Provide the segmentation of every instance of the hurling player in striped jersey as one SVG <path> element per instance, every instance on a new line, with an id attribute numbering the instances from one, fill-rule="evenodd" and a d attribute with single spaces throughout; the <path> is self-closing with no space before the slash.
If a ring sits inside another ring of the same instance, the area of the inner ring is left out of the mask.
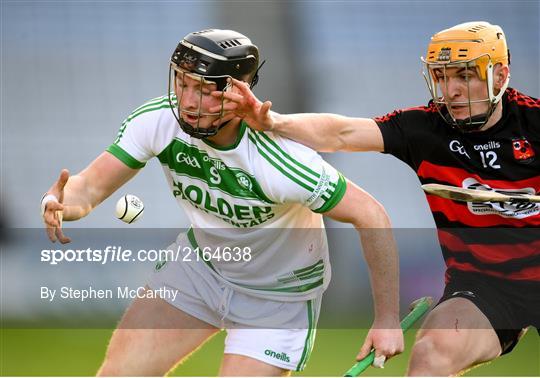
<path id="1" fill-rule="evenodd" d="M 348 117 L 332 114 L 305 114 L 283 115 L 270 111 L 271 103 L 259 101 L 244 85 L 238 93 L 228 93 L 226 109 L 244 117 L 249 125 L 294 139 L 318 151 L 376 151 L 391 154 L 408 164 L 416 173 L 422 184 L 437 183 L 466 188 L 517 193 L 538 194 L 540 188 L 540 101 L 508 87 L 510 75 L 510 57 L 502 27 L 485 22 L 470 22 L 451 27 L 433 35 L 423 59 L 424 74 L 432 99 L 428 105 L 396 111 L 373 119 Z M 528 326 L 540 327 L 540 203 L 464 203 L 427 195 L 427 199 L 438 229 L 438 236 L 447 268 L 445 277 L 446 287 L 440 302 L 425 321 L 413 348 L 408 374 L 436 376 L 452 375 L 511 351 Z"/>
<path id="2" fill-rule="evenodd" d="M 57 212 L 62 212 L 64 221 L 72 221 L 83 217 L 139 172 L 151 158 L 157 157 L 162 166 L 172 194 L 193 224 L 188 232 L 180 235 L 168 249 L 182 252 L 179 261 L 160 261 L 148 283 L 148 291 L 174 290 L 178 296 L 136 299 L 126 312 L 111 340 L 100 375 L 145 376 L 163 375 L 220 330 L 228 330 L 220 375 L 273 376 L 303 370 L 313 348 L 322 295 L 330 280 L 328 248 L 322 215 L 353 225 L 359 232 L 372 283 L 375 319 L 361 350 L 362 356 L 374 348 L 377 355 L 391 356 L 403 351 L 403 337 L 399 324 L 398 259 L 389 219 L 382 206 L 367 193 L 347 180 L 316 153 L 303 145 L 272 133 L 254 131 L 239 117 L 223 121 L 222 99 L 211 96 L 212 91 L 229 92 L 232 77 L 254 86 L 258 80 L 259 58 L 258 48 L 245 36 L 234 31 L 212 29 L 188 34 L 177 46 L 170 61 L 168 94 L 149 101 L 138 108 L 125 120 L 114 143 L 78 175 L 70 176 L 65 169 L 41 202 L 49 239 L 70 242 L 62 231 Z"/>

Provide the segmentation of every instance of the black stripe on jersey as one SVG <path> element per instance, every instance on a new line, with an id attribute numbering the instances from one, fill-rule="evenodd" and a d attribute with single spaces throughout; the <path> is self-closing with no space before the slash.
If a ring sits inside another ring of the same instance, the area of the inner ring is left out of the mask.
<path id="1" fill-rule="evenodd" d="M 436 211 L 437 212 L 432 212 L 433 217 L 438 229 L 448 229 L 463 228 L 467 226 L 460 222 L 456 221 L 452 221 L 448 219 L 444 213 Z M 488 227 L 490 229 L 508 228 L 508 225 L 496 225 Z M 463 203 L 465 202 L 460 202 Z"/>
<path id="2" fill-rule="evenodd" d="M 446 232 L 460 239 L 465 244 L 476 244 L 497 246 L 503 244 L 526 244 L 536 242 L 540 239 L 540 228 L 513 228 L 507 227 L 471 228 L 459 227 L 459 223 L 455 223 L 457 227 L 439 227 L 440 231 Z"/>
<path id="3" fill-rule="evenodd" d="M 448 268 L 445 275 L 451 280 L 470 279 L 480 279 L 488 285 L 491 286 L 504 293 L 506 292 L 510 293 L 516 297 L 523 298 L 537 298 L 540 291 L 540 281 L 510 280 L 504 278 L 496 277 L 477 272 L 472 272 L 464 271 L 453 268 Z"/>
<path id="4" fill-rule="evenodd" d="M 435 210 L 432 214 L 435 222 L 438 229 L 449 229 L 464 228 L 469 227 L 458 221 L 452 221 L 448 219 L 444 213 Z M 517 227 L 513 228 L 508 225 L 500 224 L 502 225 L 494 225 L 487 227 L 483 227 L 483 229 L 498 229 L 496 230 L 505 229 L 512 230 L 512 232 L 519 230 L 526 230 L 531 231 L 531 233 L 524 233 L 525 241 L 529 240 L 525 235 L 536 235 L 536 240 L 540 239 L 540 229 L 529 227 L 525 227 L 519 228 Z M 531 236 L 533 239 L 534 241 L 534 236 Z M 534 230 L 534 234 L 532 231 Z"/>

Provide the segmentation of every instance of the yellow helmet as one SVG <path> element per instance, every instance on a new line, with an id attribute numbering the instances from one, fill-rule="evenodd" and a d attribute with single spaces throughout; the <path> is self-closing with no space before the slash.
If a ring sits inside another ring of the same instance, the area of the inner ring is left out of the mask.
<path id="1" fill-rule="evenodd" d="M 470 120 L 465 124 L 443 114 L 443 118 L 453 126 L 465 131 L 477 130 L 485 124 L 503 95 L 508 85 L 509 76 L 499 92 L 494 95 L 493 80 L 493 67 L 497 64 L 509 65 L 510 59 L 504 32 L 500 26 L 481 21 L 463 23 L 441 31 L 433 35 L 428 46 L 426 57 L 422 59 L 424 66 L 424 75 L 436 106 L 444 105 L 444 100 L 437 90 L 437 81 L 434 75 L 434 69 L 444 69 L 452 67 L 476 67 L 480 79 L 487 82 L 488 98 L 482 101 L 488 102 L 490 109 L 482 119 Z"/>
<path id="2" fill-rule="evenodd" d="M 478 21 L 460 24 L 437 33 L 431 37 L 431 42 L 429 43 L 425 60 L 429 64 L 453 64 L 476 60 L 476 64 L 479 70 L 479 74 L 482 80 L 487 80 L 487 68 L 490 60 L 493 65 L 500 63 L 507 65 L 509 64 L 509 55 L 504 33 L 501 27 L 497 25 L 492 25 L 487 22 Z"/>

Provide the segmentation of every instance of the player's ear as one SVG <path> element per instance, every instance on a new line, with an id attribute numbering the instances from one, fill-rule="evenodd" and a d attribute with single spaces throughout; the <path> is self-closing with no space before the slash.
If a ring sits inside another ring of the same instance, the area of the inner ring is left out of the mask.
<path id="1" fill-rule="evenodd" d="M 506 81 L 509 74 L 509 67 L 510 66 L 499 63 L 495 65 L 494 70 L 494 89 L 497 90 L 501 89 Z"/>

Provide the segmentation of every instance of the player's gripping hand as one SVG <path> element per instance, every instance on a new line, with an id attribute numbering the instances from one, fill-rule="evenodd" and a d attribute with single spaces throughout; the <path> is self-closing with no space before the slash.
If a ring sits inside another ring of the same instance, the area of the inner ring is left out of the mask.
<path id="1" fill-rule="evenodd" d="M 253 93 L 247 83 L 230 77 L 229 82 L 232 86 L 232 90 L 224 91 L 216 91 L 212 92 L 212 96 L 220 99 L 224 98 L 223 107 L 225 113 L 224 117 L 214 122 L 215 126 L 230 120 L 235 117 L 241 117 L 248 125 L 254 129 L 262 131 L 269 131 L 273 129 L 274 121 L 270 109 L 273 104 L 269 101 L 261 102 Z M 217 113 L 221 111 L 221 104 L 209 109 L 209 111 Z"/>
<path id="2" fill-rule="evenodd" d="M 375 359 L 373 363 L 374 367 L 382 368 L 386 360 L 404 351 L 404 343 L 403 332 L 398 321 L 391 324 L 380 324 L 374 323 L 369 331 L 363 344 L 356 358 L 357 362 L 366 357 L 374 348 L 375 352 Z"/>
<path id="3" fill-rule="evenodd" d="M 62 229 L 62 222 L 64 207 L 63 203 L 64 197 L 64 188 L 69 178 L 69 173 L 66 169 L 62 170 L 58 179 L 50 188 L 42 199 L 41 210 L 43 219 L 46 226 L 47 235 L 52 242 L 58 240 L 63 244 L 68 243 L 72 240 L 64 235 Z"/>

